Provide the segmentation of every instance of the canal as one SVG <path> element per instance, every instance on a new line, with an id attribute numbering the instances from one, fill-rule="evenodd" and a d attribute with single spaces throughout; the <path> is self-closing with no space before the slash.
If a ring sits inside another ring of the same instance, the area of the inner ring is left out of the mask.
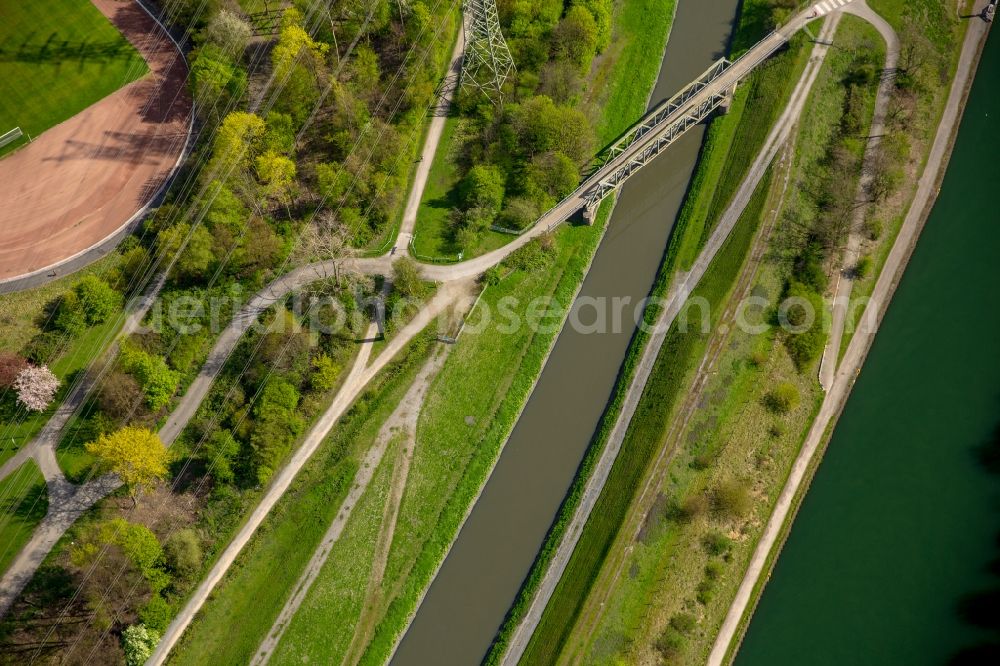
<path id="1" fill-rule="evenodd" d="M 1000 663 L 1000 359 L 1000 225 L 996 197 L 996 157 L 1000 152 L 1000 41 L 994 36 L 986 46 L 940 195 L 907 268 L 758 607 L 736 661 L 739 666 L 885 664 Z"/>
<path id="2" fill-rule="evenodd" d="M 400 644 L 392 663 L 407 666 L 466 666 L 481 662 L 528 572 L 576 472 L 613 389 L 633 331 L 627 320 L 623 331 L 594 334 L 563 330 L 495 469 Z M 607 231 L 579 294 L 589 298 L 628 297 L 633 305 L 643 299 L 651 289 L 697 157 L 704 129 L 698 126 L 672 146 L 668 153 L 632 177 L 623 189 Z M 651 103 L 657 104 L 694 78 L 725 53 L 739 0 L 680 1 Z"/>

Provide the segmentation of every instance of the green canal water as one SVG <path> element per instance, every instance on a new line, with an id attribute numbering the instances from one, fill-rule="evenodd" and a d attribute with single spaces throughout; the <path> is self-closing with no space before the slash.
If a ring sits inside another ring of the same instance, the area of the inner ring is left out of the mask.
<path id="1" fill-rule="evenodd" d="M 736 660 L 738 666 L 881 664 L 944 664 L 962 654 L 961 663 L 1000 663 L 998 620 L 1000 613 L 1000 408 L 1000 130 L 1000 40 L 994 35 L 987 44 L 939 197 L 883 323 L 765 591 Z"/>

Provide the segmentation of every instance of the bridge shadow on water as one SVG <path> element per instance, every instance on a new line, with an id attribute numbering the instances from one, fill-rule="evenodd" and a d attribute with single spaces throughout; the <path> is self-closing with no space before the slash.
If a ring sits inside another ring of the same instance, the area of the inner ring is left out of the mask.
<path id="1" fill-rule="evenodd" d="M 963 624 L 982 630 L 983 636 L 979 642 L 960 649 L 951 656 L 948 663 L 954 666 L 966 666 L 1000 663 L 1000 531 L 996 535 L 994 556 L 987 568 L 992 580 L 988 587 L 963 595 L 957 602 L 956 611 Z M 994 503 L 1000 495 L 1000 425 L 998 423 L 991 438 L 976 450 L 978 461 L 983 468 L 995 477 L 997 488 L 993 499 Z"/>

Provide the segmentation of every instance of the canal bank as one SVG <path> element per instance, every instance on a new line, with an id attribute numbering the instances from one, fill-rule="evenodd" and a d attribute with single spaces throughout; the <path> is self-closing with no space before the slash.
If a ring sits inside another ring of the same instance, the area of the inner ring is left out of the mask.
<path id="1" fill-rule="evenodd" d="M 980 461 L 981 448 L 995 439 L 1000 420 L 1000 354 L 995 344 L 1000 315 L 996 270 L 1000 232 L 988 181 L 1000 140 L 994 125 L 1000 111 L 1000 95 L 992 85 L 1000 74 L 1000 50 L 995 39 L 986 46 L 940 195 L 885 317 L 759 605 L 736 661 L 740 664 L 940 663 L 989 637 L 960 614 L 973 594 L 997 585 L 988 568 L 996 553 L 998 482 Z"/>
<path id="2" fill-rule="evenodd" d="M 394 664 L 471 664 L 481 660 L 527 574 L 577 470 L 612 391 L 634 330 L 627 316 L 622 329 L 590 334 L 566 329 L 560 334 L 537 384 L 489 480 L 422 603 L 395 656 Z M 624 189 L 574 307 L 594 299 L 626 299 L 629 315 L 649 292 L 657 272 L 701 145 L 702 131 L 699 126 L 671 147 L 670 154 L 638 173 Z M 654 104 L 670 95 L 725 53 L 738 1 L 717 0 L 703 3 L 680 2 L 652 100 Z M 594 316 L 585 310 L 580 319 L 585 324 Z"/>

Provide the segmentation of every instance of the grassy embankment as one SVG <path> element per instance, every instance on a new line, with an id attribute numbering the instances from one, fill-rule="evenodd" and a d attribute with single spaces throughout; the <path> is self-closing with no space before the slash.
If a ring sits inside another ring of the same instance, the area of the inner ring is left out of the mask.
<path id="1" fill-rule="evenodd" d="M 866 215 L 866 225 L 861 254 L 870 261 L 866 276 L 857 276 L 851 296 L 861 304 L 870 296 L 909 209 L 949 93 L 949 85 L 929 84 L 936 67 L 942 72 L 939 81 L 951 81 L 957 65 L 967 23 L 939 3 L 926 0 L 915 2 L 904 0 L 870 0 L 869 4 L 892 25 L 901 41 L 905 66 L 907 50 L 916 50 L 918 58 L 929 60 L 913 78 L 924 76 L 929 79 L 913 91 L 913 98 L 907 99 L 907 94 L 895 91 L 895 102 L 903 108 L 908 118 L 907 124 L 890 121 L 890 130 L 902 132 L 906 139 L 898 148 L 905 153 L 905 163 L 898 174 L 899 188 L 892 196 L 869 206 Z M 864 307 L 850 309 L 839 353 L 842 357 L 864 313 Z M 932 49 L 929 55 L 920 55 L 915 41 L 924 39 Z M 906 28 L 908 20 L 919 20 L 923 28 L 918 35 Z M 970 14 L 972 4 L 970 0 L 958 14 Z"/>
<path id="2" fill-rule="evenodd" d="M 680 663 L 703 662 L 742 576 L 742 572 L 822 396 L 810 368 L 798 370 L 781 343 L 783 337 L 770 330 L 756 335 L 735 329 L 730 333 L 717 329 L 714 335 L 721 354 L 687 413 L 674 416 L 678 425 L 664 440 L 671 419 L 650 400 L 656 387 L 672 385 L 675 392 L 688 386 L 690 376 L 671 381 L 671 367 L 655 369 L 632 425 L 632 430 L 660 420 L 658 438 L 670 454 L 647 513 L 630 516 L 640 529 L 626 531 L 602 543 L 604 551 L 592 548 L 590 557 L 599 559 L 611 549 L 616 566 L 599 572 L 581 565 L 582 572 L 559 583 L 563 594 L 576 597 L 587 621 L 577 626 L 564 650 L 589 659 L 666 659 Z M 830 142 L 845 98 L 843 79 L 858 49 L 869 49 L 877 36 L 871 28 L 855 19 L 846 18 L 836 38 L 842 49 L 830 53 L 803 114 L 790 183 L 821 173 L 824 150 Z M 789 230 L 781 226 L 753 283 L 753 294 L 773 301 L 785 288 L 791 257 L 779 238 Z M 790 188 L 781 219 L 800 219 L 805 212 L 789 210 L 809 205 Z M 788 404 L 777 406 L 771 392 L 786 384 L 793 396 Z M 870 119 L 875 88 L 867 87 L 864 117 Z M 569 582 L 589 589 L 594 580 L 600 581 L 587 600 Z M 645 483 L 618 488 L 627 498 Z M 658 360 L 659 367 L 671 351 L 668 345 Z M 731 272 L 727 285 L 737 276 Z"/>
<path id="3" fill-rule="evenodd" d="M 46 514 L 48 504 L 45 481 L 36 463 L 32 460 L 28 460 L 9 476 L 0 482 L 0 576 L 4 573 L 11 562 L 23 546 L 29 539 L 35 528 Z"/>
<path id="4" fill-rule="evenodd" d="M 466 511 L 481 486 L 526 399 L 555 335 L 532 335 L 528 330 L 502 336 L 490 325 L 480 335 L 465 334 L 432 389 L 432 398 L 422 413 L 410 479 L 400 510 L 399 528 L 390 554 L 383 585 L 389 592 L 380 601 L 382 618 L 364 661 L 378 661 L 388 653 L 451 542 Z M 524 304 L 536 296 L 552 296 L 565 310 L 579 284 L 600 237 L 607 210 L 596 227 L 564 227 L 555 235 L 555 257 L 545 271 L 515 271 L 497 286 L 487 289 L 482 302 L 494 310 L 502 297 L 516 294 Z M 325 567 L 278 649 L 278 657 L 304 649 L 321 650 L 325 656 L 344 651 L 352 636 L 346 635 L 327 645 L 329 624 L 310 622 L 307 618 L 334 615 L 357 621 L 357 609 L 346 600 L 363 593 L 367 582 L 363 576 L 346 578 L 339 573 L 345 562 L 331 559 L 331 566 Z M 611 100 L 631 110 L 627 117 L 639 114 L 659 63 L 641 61 L 650 48 L 660 51 L 672 10 L 661 14 L 659 30 L 647 23 L 642 34 L 629 33 L 628 46 L 620 55 L 631 69 L 645 74 L 645 82 L 618 78 Z M 343 535 L 343 552 L 362 553 L 352 546 L 372 537 L 371 526 L 362 516 L 368 515 L 360 506 Z M 638 25 L 648 3 L 633 3 L 627 13 L 633 26 Z M 239 596 L 238 586 L 224 586 L 215 593 L 220 606 L 229 595 Z M 255 607 L 250 612 L 273 618 L 279 609 Z M 369 489 L 362 501 L 367 503 L 381 492 L 377 483 Z M 624 129 L 607 124 L 609 137 Z M 474 425 L 466 426 L 465 416 L 472 416 Z M 323 631 L 323 641 L 317 640 L 316 631 Z M 266 631 L 265 622 L 252 621 Z M 650 45 L 659 35 L 659 47 Z M 373 417 L 373 427 L 382 421 Z"/>
<path id="5" fill-rule="evenodd" d="M 36 138 L 47 129 L 75 115 L 87 107 L 148 72 L 148 68 L 139 54 L 108 20 L 87 0 L 46 0 L 42 2 L 13 2 L 4 4 L 3 20 L 0 24 L 0 80 L 4 81 L 5 94 L 0 97 L 0 134 L 19 126 L 26 135 Z M 0 150 L 2 156 L 29 142 L 25 136 Z"/>
<path id="6" fill-rule="evenodd" d="M 761 69 L 738 90 L 730 113 L 714 121 L 707 134 L 701 156 L 653 295 L 664 295 L 675 268 L 688 268 L 724 210 L 763 143 L 772 123 L 780 112 L 806 60 L 803 40 L 796 38 L 788 51 L 782 53 Z M 646 333 L 639 332 L 630 349 L 623 373 L 607 415 L 549 538 L 494 649 L 492 659 L 497 658 L 536 587 L 579 499 L 579 495 L 607 437 L 638 358 L 647 340 Z M 690 346 L 694 339 L 682 343 L 673 333 L 661 355 L 671 355 L 671 359 L 689 358 L 687 365 L 682 361 L 673 369 L 683 368 L 688 371 L 701 352 Z M 733 42 L 733 54 L 737 55 L 755 42 L 763 27 L 745 20 Z M 625 457 L 635 459 L 619 468 L 630 468 L 651 454 L 644 446 L 637 450 L 626 450 Z M 683 377 L 672 376 L 662 381 L 680 386 Z M 744 116 L 743 112 L 749 104 L 755 110 L 753 116 Z M 630 488 L 627 473 L 618 480 Z M 656 311 L 647 312 L 647 321 L 655 319 Z M 616 518 L 609 517 L 606 528 L 616 523 Z M 726 161 L 729 154 L 738 156 L 738 160 Z M 698 347 L 704 349 L 704 339 Z M 558 629 L 558 621 L 551 628 Z"/>

